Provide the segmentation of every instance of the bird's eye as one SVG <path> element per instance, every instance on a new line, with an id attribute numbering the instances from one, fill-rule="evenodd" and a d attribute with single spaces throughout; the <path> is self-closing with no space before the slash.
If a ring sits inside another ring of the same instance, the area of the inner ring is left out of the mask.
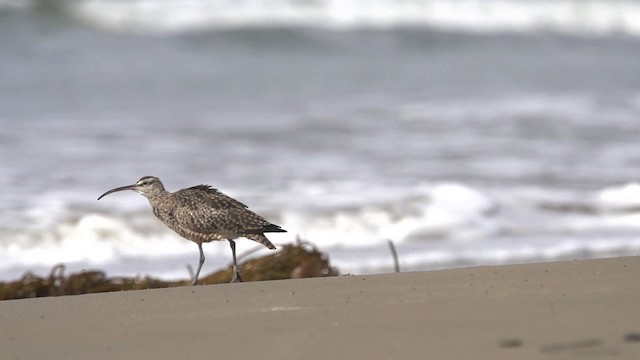
<path id="1" fill-rule="evenodd" d="M 145 185 L 149 185 L 155 182 L 156 181 L 152 178 L 142 178 L 144 179 L 140 179 L 136 184 L 140 186 Z"/>

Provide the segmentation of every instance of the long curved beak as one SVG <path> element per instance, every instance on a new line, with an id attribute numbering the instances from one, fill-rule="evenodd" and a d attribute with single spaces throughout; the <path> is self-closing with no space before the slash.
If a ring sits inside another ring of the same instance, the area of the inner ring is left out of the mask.
<path id="1" fill-rule="evenodd" d="M 112 189 L 108 191 L 101 195 L 98 199 L 99 200 L 105 196 L 112 193 L 120 191 L 129 190 L 133 190 L 135 187 L 135 185 L 127 185 L 129 186 L 125 186 Z"/>

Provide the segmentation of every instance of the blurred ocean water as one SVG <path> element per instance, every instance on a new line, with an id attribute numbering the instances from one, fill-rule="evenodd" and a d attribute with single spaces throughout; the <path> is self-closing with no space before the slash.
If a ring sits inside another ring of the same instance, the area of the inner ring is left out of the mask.
<path id="1" fill-rule="evenodd" d="M 403 270 L 635 254 L 640 253 L 640 154 L 637 140 L 640 133 L 640 5 L 637 1 L 430 0 L 204 1 L 97 0 L 57 1 L 0 0 L 0 165 L 0 279 L 13 279 L 29 269 L 44 274 L 54 264 L 63 262 L 75 270 L 99 267 L 114 275 L 148 274 L 167 278 L 186 277 L 185 264 L 197 261 L 196 246 L 172 233 L 154 218 L 144 197 L 126 192 L 95 201 L 104 190 L 132 183 L 143 175 L 158 175 L 170 191 L 205 182 L 240 200 L 290 232 L 271 236 L 276 245 L 292 241 L 298 235 L 317 244 L 344 273 L 390 272 L 393 264 L 385 241 L 395 241 Z M 206 244 L 208 271 L 228 263 L 227 245 Z M 239 253 L 255 247 L 251 241 L 240 241 Z"/>

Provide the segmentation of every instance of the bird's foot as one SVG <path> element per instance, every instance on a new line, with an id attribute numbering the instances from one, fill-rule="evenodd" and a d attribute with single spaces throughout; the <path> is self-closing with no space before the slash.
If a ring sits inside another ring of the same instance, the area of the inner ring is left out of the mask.
<path id="1" fill-rule="evenodd" d="M 231 283 L 243 282 L 242 277 L 241 279 L 240 273 L 239 271 L 235 271 L 231 281 Z"/>

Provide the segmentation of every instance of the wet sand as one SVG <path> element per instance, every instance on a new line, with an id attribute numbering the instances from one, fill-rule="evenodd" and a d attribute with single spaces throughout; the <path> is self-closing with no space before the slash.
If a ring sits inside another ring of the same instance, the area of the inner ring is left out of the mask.
<path id="1" fill-rule="evenodd" d="M 0 301 L 0 349 L 3 359 L 323 359 L 533 359 L 595 358 L 640 359 L 640 257 L 619 258 L 471 268 L 395 274 L 273 281 L 134 291 L 21 300 Z"/>

